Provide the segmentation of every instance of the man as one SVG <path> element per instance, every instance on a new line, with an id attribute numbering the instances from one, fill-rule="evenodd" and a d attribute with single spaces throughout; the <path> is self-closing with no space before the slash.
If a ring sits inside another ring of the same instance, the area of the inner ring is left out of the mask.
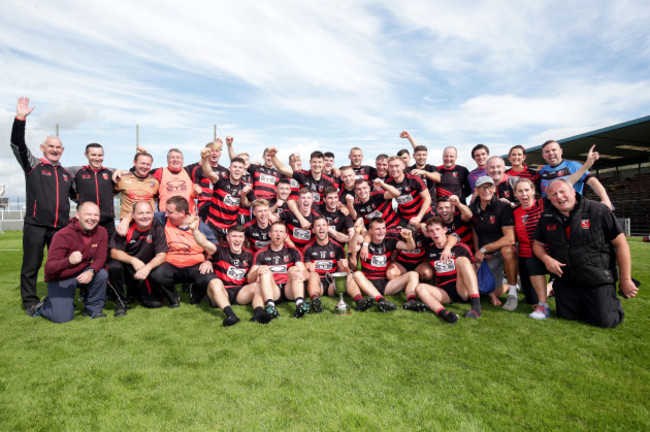
<path id="1" fill-rule="evenodd" d="M 185 198 L 180 196 L 175 196 L 168 199 L 166 212 L 155 213 L 154 217 L 164 228 L 168 249 L 165 263 L 161 267 L 161 271 L 150 274 L 151 281 L 161 287 L 164 297 L 169 301 L 168 308 L 176 308 L 180 306 L 180 296 L 175 287 L 175 283 L 191 283 L 190 304 L 198 304 L 203 298 L 208 288 L 208 284 L 216 277 L 213 272 L 212 263 L 205 257 L 212 255 L 216 249 L 215 245 L 217 241 L 212 232 L 204 223 L 200 222 L 196 215 L 191 215 L 189 211 L 189 204 Z"/>
<path id="2" fill-rule="evenodd" d="M 253 265 L 248 275 L 249 283 L 259 282 L 262 296 L 265 302 L 265 310 L 272 319 L 279 316 L 275 302 L 288 300 L 295 301 L 295 310 L 294 317 L 301 318 L 310 311 L 309 303 L 304 300 L 304 281 L 309 279 L 309 273 L 305 270 L 302 255 L 297 249 L 286 247 L 285 240 L 287 232 L 284 222 L 274 222 L 271 228 L 271 243 L 260 251 L 254 256 Z"/>
<path id="3" fill-rule="evenodd" d="M 244 226 L 244 233 L 247 241 L 248 249 L 254 254 L 255 254 L 270 243 L 270 226 L 271 226 L 269 202 L 263 199 L 257 199 L 252 204 L 254 218 Z"/>
<path id="4" fill-rule="evenodd" d="M 514 209 L 518 204 L 514 191 L 514 185 L 511 181 L 509 175 L 505 173 L 505 161 L 499 156 L 491 156 L 486 163 L 487 175 L 491 177 L 495 186 L 495 193 L 498 199 L 509 205 Z"/>
<path id="5" fill-rule="evenodd" d="M 416 289 L 417 295 L 428 307 L 432 311 L 446 321 L 453 324 L 459 319 L 457 314 L 444 308 L 443 304 L 450 304 L 456 302 L 471 302 L 471 309 L 463 315 L 467 318 L 477 318 L 481 316 L 482 311 L 478 289 L 478 283 L 472 260 L 472 255 L 468 248 L 462 244 L 455 245 L 451 250 L 451 259 L 441 259 L 443 254 L 447 239 L 446 233 L 447 229 L 443 221 L 437 217 L 432 217 L 426 223 L 427 230 L 433 244 L 428 248 L 426 256 L 435 274 L 434 286 L 427 284 L 419 284 Z"/>
<path id="6" fill-rule="evenodd" d="M 462 203 L 457 196 L 453 196 L 440 198 L 436 206 L 437 214 L 441 219 L 447 229 L 447 235 L 456 234 L 462 243 L 466 245 L 471 249 L 473 247 L 472 220 L 473 216 L 472 211 L 469 207 Z"/>
<path id="7" fill-rule="evenodd" d="M 356 174 L 351 166 L 345 166 L 340 169 L 340 178 L 342 186 L 339 190 L 338 198 L 341 203 L 347 203 L 347 197 L 350 196 L 354 199 L 355 195 L 355 190 Z"/>
<path id="8" fill-rule="evenodd" d="M 160 182 L 150 174 L 153 158 L 149 153 L 137 152 L 133 161 L 134 166 L 132 170 L 126 173 L 119 173 L 117 169 L 113 178 L 115 183 L 114 190 L 115 193 L 121 193 L 120 216 L 122 220 L 117 230 L 121 235 L 125 234 L 131 221 L 129 217 L 135 202 L 142 201 L 148 201 L 155 209 L 155 203 L 154 198 L 158 193 Z"/>
<path id="9" fill-rule="evenodd" d="M 410 166 L 411 157 L 409 151 L 406 149 L 401 149 L 397 152 L 397 156 L 401 159 L 404 164 L 405 168 Z"/>
<path id="10" fill-rule="evenodd" d="M 476 144 L 472 149 L 471 153 L 472 159 L 477 163 L 477 167 L 470 172 L 468 178 L 469 186 L 471 191 L 474 191 L 477 179 L 483 176 L 487 175 L 486 164 L 490 154 L 489 149 L 486 145 L 482 144 Z M 475 198 L 475 196 L 472 196 L 472 202 Z"/>
<path id="11" fill-rule="evenodd" d="M 338 243 L 345 244 L 352 238 L 354 221 L 350 218 L 348 208 L 344 208 L 345 212 L 341 209 L 343 208 L 339 200 L 338 192 L 334 187 L 329 187 L 324 190 L 325 201 L 320 208 L 320 214 L 324 216 L 328 223 L 329 236 Z"/>
<path id="12" fill-rule="evenodd" d="M 320 296 L 324 295 L 335 296 L 335 285 L 334 280 L 330 277 L 330 273 L 341 272 L 349 273 L 348 263 L 343 247 L 338 243 L 330 239 L 330 227 L 327 220 L 324 216 L 317 216 L 314 221 L 313 227 L 314 239 L 306 246 L 304 254 L 305 265 L 310 276 L 308 282 L 308 292 L 311 302 L 311 311 L 318 313 L 322 312 L 322 304 Z"/>
<path id="13" fill-rule="evenodd" d="M 267 150 L 273 159 L 273 163 L 280 173 L 299 182 L 302 188 L 306 188 L 312 191 L 314 203 L 320 205 L 323 201 L 323 192 L 326 187 L 335 187 L 335 181 L 331 178 L 323 174 L 323 161 L 324 157 L 322 152 L 318 151 L 313 152 L 310 156 L 310 170 L 306 172 L 293 170 L 284 166 L 277 157 L 277 149 L 272 147 Z"/>
<path id="14" fill-rule="evenodd" d="M 107 273 L 103 268 L 106 261 L 107 245 L 107 231 L 98 225 L 100 218 L 100 211 L 98 206 L 90 201 L 79 205 L 74 217 L 67 226 L 56 233 L 53 238 L 45 266 L 45 279 L 47 283 L 48 295 L 43 301 L 30 307 L 29 314 L 33 316 L 42 316 L 55 323 L 64 323 L 74 319 L 74 297 L 77 286 L 87 286 L 88 296 L 82 315 L 92 318 L 102 318 L 107 316 L 102 313 L 105 301 Z"/>
<path id="15" fill-rule="evenodd" d="M 160 183 L 159 194 L 158 210 L 162 212 L 166 211 L 166 204 L 169 198 L 173 196 L 182 196 L 189 202 L 190 208 L 190 213 L 196 214 L 196 206 L 195 199 L 199 194 L 195 194 L 194 183 L 191 177 L 196 164 L 183 167 L 184 159 L 183 154 L 178 148 L 171 148 L 167 154 L 167 167 L 154 169 L 151 173 Z M 207 153 L 208 149 L 204 149 Z"/>
<path id="16" fill-rule="evenodd" d="M 29 107 L 29 98 L 22 97 L 17 100 L 15 119 L 13 125 L 11 139 L 11 148 L 25 174 L 26 190 L 26 209 L 23 230 L 23 260 L 20 279 L 22 306 L 29 315 L 30 308 L 39 303 L 36 287 L 37 275 L 42 264 L 44 246 L 49 246 L 55 233 L 68 225 L 70 209 L 69 198 L 76 198 L 73 186 L 73 178 L 67 170 L 60 165 L 59 161 L 64 149 L 60 139 L 54 136 L 48 136 L 40 146 L 43 156 L 40 160 L 32 154 L 25 142 L 25 131 L 26 117 L 32 113 L 35 107 Z"/>
<path id="17" fill-rule="evenodd" d="M 502 304 L 498 297 L 508 292 L 507 300 L 503 308 L 509 311 L 514 311 L 518 305 L 517 290 L 517 264 L 516 251 L 514 247 L 515 240 L 513 211 L 511 207 L 496 197 L 494 181 L 488 176 L 483 176 L 477 180 L 476 187 L 477 199 L 469 206 L 473 213 L 473 239 L 476 263 L 480 264 L 483 260 L 487 260 L 494 277 L 496 288 L 490 295 L 492 303 L 497 306 Z M 509 286 L 501 285 L 504 269 Z"/>
<path id="18" fill-rule="evenodd" d="M 207 223 L 207 216 L 211 205 L 213 194 L 212 184 L 209 178 L 205 175 L 201 164 L 199 163 L 192 171 L 192 179 L 195 185 L 200 186 L 200 193 L 198 196 L 198 214 L 201 220 Z M 214 172 L 223 177 L 228 177 L 229 173 L 228 169 L 220 165 L 219 161 L 222 154 L 222 150 L 223 144 L 221 138 L 217 139 L 206 144 L 205 148 L 211 150 L 208 158 L 208 162 Z"/>
<path id="19" fill-rule="evenodd" d="M 398 156 L 389 157 L 389 162 L 388 166 L 390 177 L 386 184 L 394 187 L 400 194 L 394 199 L 397 203 L 397 214 L 400 218 L 400 225 L 405 226 L 409 224 L 416 225 L 431 216 L 431 198 L 428 191 L 420 178 L 413 175 L 404 173 L 404 165 L 402 160 Z"/>
<path id="20" fill-rule="evenodd" d="M 201 153 L 201 161 L 204 173 L 210 180 L 213 185 L 213 200 L 207 216 L 208 225 L 218 240 L 224 242 L 228 229 L 236 225 L 241 204 L 248 207 L 249 202 L 255 201 L 251 186 L 243 182 L 242 178 L 245 168 L 245 160 L 236 157 L 231 160 L 228 177 L 223 177 L 213 171 L 208 161 L 209 149 L 203 149 Z"/>
<path id="21" fill-rule="evenodd" d="M 337 189 L 340 182 L 339 174 L 341 173 L 337 173 L 338 170 L 334 167 L 335 159 L 334 153 L 330 152 L 324 152 L 324 163 L 323 174 L 330 177 L 330 178 L 334 179 Z"/>
<path id="22" fill-rule="evenodd" d="M 386 236 L 386 222 L 380 218 L 373 218 L 370 222 L 368 229 L 370 240 L 368 245 L 362 245 L 368 247 L 368 254 L 360 256 L 361 270 L 354 272 L 353 279 L 349 281 L 348 287 L 349 293 L 353 298 L 359 311 L 365 311 L 376 303 L 379 310 L 383 312 L 395 310 L 396 306 L 391 302 L 385 299 L 384 295 L 393 295 L 403 291 L 408 298 L 414 295 L 419 281 L 417 272 L 411 271 L 399 276 L 392 280 L 388 280 L 386 272 L 391 258 L 396 249 L 411 250 L 415 249 L 415 243 L 410 229 L 401 229 L 401 236 L 403 240 Z M 350 254 L 356 262 L 356 254 L 362 244 L 362 232 L 363 224 L 360 218 L 355 224 L 355 234 L 349 244 Z M 362 292 L 368 296 L 363 299 Z"/>
<path id="23" fill-rule="evenodd" d="M 441 177 L 440 183 L 437 186 L 437 190 L 438 198 L 445 196 L 455 195 L 459 197 L 461 202 L 465 203 L 467 198 L 472 192 L 469 186 L 468 178 L 469 174 L 468 170 L 464 166 L 456 165 L 457 155 L 457 151 L 455 147 L 449 146 L 443 150 L 443 165 L 438 167 Z"/>
<path id="24" fill-rule="evenodd" d="M 313 202 L 314 196 L 312 191 L 307 188 L 300 189 L 300 191 L 297 203 L 297 207 L 286 210 L 280 214 L 279 219 L 286 224 L 286 228 L 290 239 L 298 249 L 302 252 L 311 239 L 311 233 L 310 229 L 316 216 L 321 215 L 317 210 L 313 208 Z M 290 202 L 295 203 L 295 201 Z"/>
<path id="25" fill-rule="evenodd" d="M 375 168 L 376 166 L 375 174 L 372 180 L 376 179 L 380 179 L 385 182 L 389 178 L 388 167 L 388 161 L 389 155 L 381 153 L 377 156 L 375 162 Z"/>
<path id="26" fill-rule="evenodd" d="M 582 165 L 579 162 L 562 160 L 562 149 L 558 143 L 552 139 L 544 143 L 542 147 L 542 156 L 548 165 L 544 166 L 538 171 L 541 179 L 541 189 L 543 198 L 547 196 L 546 189 L 550 182 L 555 179 L 567 177 L 576 172 Z M 612 209 L 612 205 L 606 190 L 596 177 L 592 176 L 587 172 L 581 179 L 574 184 L 575 191 L 582 194 L 585 183 L 589 185 L 597 196 L 598 196 L 603 204 Z"/>
<path id="27" fill-rule="evenodd" d="M 245 241 L 244 228 L 238 225 L 229 229 L 226 237 L 228 245 L 218 245 L 212 259 L 216 277 L 208 287 L 207 295 L 211 302 L 219 306 L 224 312 L 228 310 L 232 315 L 224 320 L 224 326 L 234 325 L 240 320 L 232 313 L 231 304 L 240 305 L 253 304 L 254 314 L 250 321 L 255 322 L 266 323 L 270 322 L 270 317 L 264 310 L 259 283 L 247 283 L 246 276 L 253 263 L 253 254 L 242 247 Z"/>
<path id="28" fill-rule="evenodd" d="M 291 198 L 292 190 L 291 182 L 293 179 L 282 178 L 278 182 L 276 188 L 276 198 L 269 201 L 271 213 L 277 221 L 277 215 L 278 215 L 289 208 L 287 204 Z"/>
<path id="29" fill-rule="evenodd" d="M 350 151 L 349 155 L 350 165 L 353 169 L 357 178 L 371 181 L 375 178 L 376 174 L 376 169 L 370 166 L 362 165 L 363 157 L 362 150 L 358 147 L 353 147 Z"/>
<path id="30" fill-rule="evenodd" d="M 112 179 L 112 170 L 103 167 L 104 151 L 102 145 L 95 143 L 91 143 L 86 146 L 84 156 L 88 159 L 88 164 L 77 169 L 70 168 L 70 171 L 73 176 L 79 203 L 90 201 L 96 203 L 100 209 L 100 220 L 99 224 L 107 230 L 109 241 L 115 232 L 114 208 L 113 201 L 114 193 Z"/>
<path id="31" fill-rule="evenodd" d="M 423 145 L 419 145 L 409 132 L 410 131 L 405 130 L 400 133 L 400 137 L 409 140 L 413 148 L 413 155 L 415 162 L 415 164 L 411 166 L 406 165 L 408 168 L 404 171 L 411 174 L 418 175 L 423 181 L 429 192 L 432 202 L 432 207 L 434 207 L 436 203 L 437 192 L 436 191 L 436 184 L 440 182 L 441 178 L 437 167 L 434 166 L 427 163 L 428 153 L 427 147 Z"/>
<path id="32" fill-rule="evenodd" d="M 111 261 L 106 265 L 109 277 L 109 287 L 115 291 L 116 297 L 116 304 L 115 317 L 126 316 L 128 299 L 139 300 L 146 308 L 160 308 L 163 304 L 162 288 L 151 282 L 150 275 L 154 272 L 161 272 L 161 266 L 166 260 L 168 247 L 163 226 L 154 220 L 154 210 L 150 203 L 146 201 L 135 202 L 132 211 L 132 222 L 125 236 L 115 234 L 109 241 Z M 127 293 L 123 290 L 126 281 Z"/>
<path id="33" fill-rule="evenodd" d="M 624 315 L 620 302 L 616 295 L 615 283 L 619 279 L 619 290 L 625 298 L 637 296 L 638 289 L 631 277 L 631 255 L 625 236 L 615 217 L 605 204 L 585 199 L 575 191 L 571 183 L 559 178 L 547 185 L 547 194 L 553 206 L 544 209 L 534 234 L 533 252 L 545 265 L 548 271 L 557 276 L 553 285 L 556 301 L 557 314 L 559 318 L 584 320 L 591 325 L 613 329 L 623 321 Z M 616 269 L 618 263 L 618 278 Z"/>
<path id="34" fill-rule="evenodd" d="M 263 165 L 251 164 L 247 167 L 247 172 L 251 177 L 251 183 L 256 199 L 274 200 L 276 196 L 276 187 L 277 183 L 282 176 L 280 172 L 274 167 L 272 158 L 268 152 L 268 147 L 263 152 Z M 227 143 L 231 160 L 236 156 L 232 145 L 233 140 L 232 137 L 227 137 Z"/>
<path id="35" fill-rule="evenodd" d="M 399 195 L 399 191 L 394 187 L 379 179 L 375 179 L 373 182 L 375 189 L 382 189 L 371 192 L 370 184 L 367 180 L 361 179 L 357 179 L 355 183 L 355 192 L 358 203 L 353 199 L 348 198 L 347 205 L 351 217 L 355 220 L 363 217 L 363 224 L 367 228 L 371 220 L 375 218 L 382 218 L 385 222 L 387 230 L 395 230 L 398 226 L 400 220 L 392 206 L 392 200 Z"/>

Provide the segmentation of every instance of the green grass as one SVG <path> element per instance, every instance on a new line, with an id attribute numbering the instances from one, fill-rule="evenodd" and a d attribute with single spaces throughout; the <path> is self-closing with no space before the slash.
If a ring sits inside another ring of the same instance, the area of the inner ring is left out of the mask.
<path id="1" fill-rule="evenodd" d="M 0 344 L 0 430 L 210 430 L 587 430 L 649 430 L 650 360 L 649 314 L 650 244 L 632 241 L 634 276 L 644 283 L 639 298 L 624 301 L 625 322 L 615 330 L 605 330 L 558 319 L 537 322 L 526 317 L 531 308 L 522 302 L 515 313 L 507 313 L 484 302 L 484 315 L 478 322 L 462 319 L 452 327 L 431 314 L 417 314 L 400 310 L 386 315 L 372 311 L 339 318 L 328 312 L 298 320 L 291 318 L 292 304 L 280 305 L 281 318 L 266 326 L 248 322 L 250 308 L 234 307 L 243 323 L 224 330 L 221 310 L 189 305 L 185 294 L 181 308 L 152 310 L 136 307 L 120 320 L 112 317 L 114 304 L 107 304 L 108 319 L 92 320 L 78 316 L 72 323 L 59 325 L 25 315 L 20 306 L 19 284 L 21 233 L 0 233 Z M 452 305 L 452 309 L 461 314 L 468 305 Z M 324 305 L 331 311 L 336 301 L 327 298 Z M 38 294 L 45 295 L 45 286 L 41 281 Z"/>

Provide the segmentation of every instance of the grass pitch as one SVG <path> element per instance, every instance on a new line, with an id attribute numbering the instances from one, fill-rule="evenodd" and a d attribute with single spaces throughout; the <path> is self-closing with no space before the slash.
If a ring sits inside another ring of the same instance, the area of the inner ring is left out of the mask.
<path id="1" fill-rule="evenodd" d="M 615 330 L 605 330 L 554 318 L 539 323 L 526 317 L 530 310 L 520 295 L 520 307 L 512 314 L 483 302 L 484 314 L 478 321 L 462 319 L 453 327 L 430 313 L 419 314 L 400 310 L 385 315 L 374 310 L 345 317 L 332 316 L 335 299 L 324 299 L 326 313 L 292 319 L 293 303 L 280 305 L 281 318 L 265 326 L 248 322 L 250 307 L 234 307 L 243 322 L 227 330 L 221 326 L 222 312 L 206 305 L 190 306 L 186 294 L 179 310 L 134 308 L 123 318 L 112 318 L 114 304 L 106 304 L 107 319 L 93 320 L 79 316 L 69 324 L 55 325 L 44 319 L 28 317 L 20 307 L 19 275 L 22 256 L 20 232 L 0 233 L 0 371 L 0 430 L 194 430 L 501 430 L 650 430 L 648 399 L 650 393 L 649 244 L 632 241 L 633 275 L 643 283 L 639 297 L 624 301 L 625 322 Z M 462 315 L 469 305 L 453 305 L 451 309 Z M 39 281 L 39 295 L 45 295 L 45 284 Z M 391 299 L 400 305 L 404 298 L 396 297 Z"/>

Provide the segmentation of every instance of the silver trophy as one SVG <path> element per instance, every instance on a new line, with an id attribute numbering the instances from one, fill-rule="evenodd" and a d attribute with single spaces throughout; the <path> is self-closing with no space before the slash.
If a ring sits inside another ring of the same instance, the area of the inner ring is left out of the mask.
<path id="1" fill-rule="evenodd" d="M 350 308 L 344 300 L 344 294 L 346 291 L 346 281 L 349 273 L 343 272 L 336 272 L 329 275 L 334 279 L 335 287 L 335 291 L 339 296 L 339 301 L 336 305 L 334 309 L 334 313 L 338 316 L 348 316 L 351 312 Z"/>

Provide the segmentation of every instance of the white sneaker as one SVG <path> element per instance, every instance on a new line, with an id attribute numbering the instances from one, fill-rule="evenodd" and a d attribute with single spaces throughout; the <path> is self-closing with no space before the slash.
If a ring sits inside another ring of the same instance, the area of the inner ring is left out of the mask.
<path id="1" fill-rule="evenodd" d="M 507 298 L 506 302 L 503 306 L 503 310 L 504 309 L 508 311 L 513 311 L 517 308 L 518 304 L 518 297 L 509 295 Z"/>
<path id="2" fill-rule="evenodd" d="M 534 306 L 534 311 L 528 315 L 531 318 L 539 320 L 543 320 L 549 318 L 550 316 L 550 308 L 538 304 Z"/>

